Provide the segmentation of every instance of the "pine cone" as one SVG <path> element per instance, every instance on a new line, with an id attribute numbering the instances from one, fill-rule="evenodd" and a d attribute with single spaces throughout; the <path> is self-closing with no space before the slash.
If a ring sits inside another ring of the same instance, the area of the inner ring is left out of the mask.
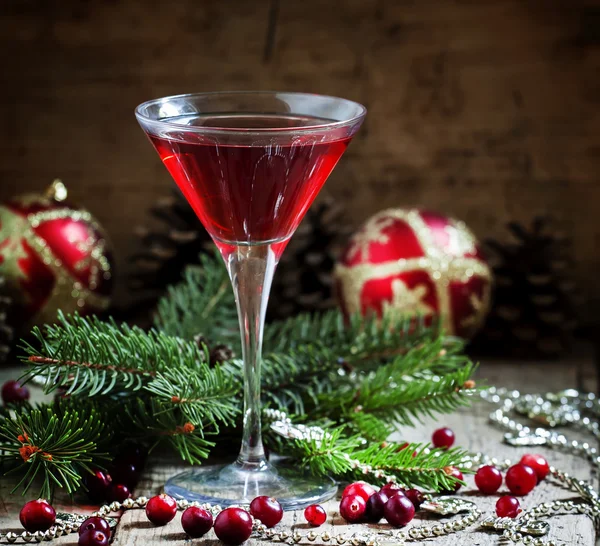
<path id="1" fill-rule="evenodd" d="M 5 281 L 3 277 L 0 277 L 0 364 L 6 361 L 13 347 L 14 335 L 14 330 L 9 321 L 9 312 L 12 301 L 8 294 L 4 292 Z"/>
<path id="2" fill-rule="evenodd" d="M 185 266 L 199 263 L 199 255 L 212 247 L 212 240 L 185 199 L 178 190 L 174 189 L 172 195 L 160 199 L 150 211 L 152 217 L 160 221 L 162 229 L 154 231 L 144 226 L 135 229 L 143 250 L 131 256 L 129 261 L 134 271 L 128 276 L 128 286 L 133 296 L 134 306 L 139 314 L 153 308 L 160 297 L 165 293 L 167 286 L 175 284 L 181 280 Z"/>
<path id="3" fill-rule="evenodd" d="M 283 254 L 274 278 L 268 313 L 270 319 L 283 319 L 301 312 L 311 312 L 330 308 L 336 305 L 333 290 L 333 273 L 334 265 L 342 249 L 342 245 L 351 232 L 350 227 L 343 224 L 341 220 L 343 209 L 331 198 L 324 197 L 311 207 Z"/>
<path id="4" fill-rule="evenodd" d="M 508 243 L 490 240 L 485 243 L 494 273 L 495 283 L 492 308 L 484 327 L 473 343 L 474 350 L 487 354 L 526 357 L 558 357 L 572 347 L 573 333 L 577 325 L 577 290 L 570 273 L 573 269 L 569 240 L 561 233 L 555 229 L 551 220 L 547 218 L 535 218 L 529 230 L 515 222 L 509 223 L 508 228 L 516 241 Z"/>

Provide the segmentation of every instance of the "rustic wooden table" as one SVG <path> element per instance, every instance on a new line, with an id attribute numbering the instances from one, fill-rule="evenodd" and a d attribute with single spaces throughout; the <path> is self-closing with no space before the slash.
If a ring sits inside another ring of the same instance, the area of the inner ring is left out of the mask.
<path id="1" fill-rule="evenodd" d="M 540 392 L 577 386 L 596 391 L 596 374 L 590 358 L 587 353 L 562 362 L 550 363 L 487 362 L 481 366 L 479 376 L 486 379 L 487 384 L 519 389 L 523 392 Z M 508 447 L 501 443 L 502 434 L 487 423 L 489 408 L 485 403 L 477 402 L 473 407 L 450 416 L 442 416 L 438 422 L 451 427 L 456 433 L 457 443 L 470 450 L 479 451 L 515 460 L 528 450 Z M 112 543 L 117 546 L 154 545 L 168 543 L 174 546 L 202 542 L 186 539 L 179 523 L 179 514 L 170 525 L 156 528 L 148 522 L 142 510 L 131 510 L 122 514 Z M 579 545 L 594 545 L 595 533 L 590 519 L 580 515 L 559 516 L 552 520 L 550 538 L 556 540 L 558 544 Z M 14 482 L 2 476 L 0 488 L 0 530 L 21 532 L 17 514 L 26 499 L 10 492 Z M 185 466 L 151 460 L 135 494 L 149 496 L 159 493 L 167 477 L 184 468 Z M 482 546 L 503 543 L 497 534 L 482 531 L 475 526 L 459 534 L 431 539 L 427 542 L 438 545 Z M 537 450 L 558 468 L 580 478 L 597 481 L 589 466 L 580 459 L 541 448 Z M 571 493 L 548 483 L 543 483 L 521 501 L 526 509 L 540 502 L 571 497 Z M 472 477 L 467 477 L 469 485 L 458 494 L 476 501 L 484 512 L 492 512 L 497 496 L 481 496 L 473 486 Z M 400 437 L 414 441 L 426 441 L 437 423 L 429 420 L 416 428 L 400 431 Z M 327 524 L 334 535 L 347 530 L 336 511 L 337 503 L 331 500 L 326 507 L 330 516 Z M 94 508 L 78 497 L 73 504 L 62 497 L 57 503 L 62 508 L 83 513 L 91 512 Z M 57 545 L 76 545 L 77 534 L 54 540 Z M 7 379 L 18 375 L 18 370 L 0 370 L 0 385 Z M 214 545 L 219 544 L 211 530 L 206 543 Z M 260 541 L 249 540 L 248 546 L 253 546 Z M 425 516 L 418 514 L 416 521 Z M 287 513 L 286 518 L 291 521 L 291 515 Z"/>

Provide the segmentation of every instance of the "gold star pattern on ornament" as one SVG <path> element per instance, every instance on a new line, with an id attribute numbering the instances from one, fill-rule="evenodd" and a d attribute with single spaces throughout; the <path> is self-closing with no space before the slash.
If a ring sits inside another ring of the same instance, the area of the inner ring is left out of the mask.
<path id="1" fill-rule="evenodd" d="M 389 242 L 389 236 L 383 233 L 383 230 L 394 224 L 394 219 L 377 215 L 372 218 L 351 238 L 350 247 L 348 255 L 348 260 L 354 260 L 358 256 L 362 260 L 367 260 L 369 257 L 369 251 L 372 243 L 377 243 L 384 244 Z"/>
<path id="2" fill-rule="evenodd" d="M 400 279 L 394 279 L 391 284 L 392 294 L 392 300 L 383 303 L 384 312 L 400 315 L 421 316 L 429 316 L 436 311 L 430 306 L 424 300 L 428 293 L 427 285 L 419 284 L 412 289 Z"/>
<path id="3" fill-rule="evenodd" d="M 449 225 L 444 228 L 444 230 L 447 234 L 449 238 L 449 245 L 451 252 L 461 255 L 474 253 L 476 249 L 476 242 L 473 236 L 461 222 L 459 225 Z"/>
<path id="4" fill-rule="evenodd" d="M 481 297 L 476 293 L 471 293 L 469 297 L 469 301 L 474 312 L 466 317 L 461 322 L 461 326 L 465 328 L 471 328 L 475 329 L 482 323 L 485 316 L 485 311 L 488 309 L 490 301 L 490 286 L 485 286 Z"/>
<path id="5" fill-rule="evenodd" d="M 438 307 L 444 331 L 449 334 L 455 333 L 449 287 L 451 282 L 466 282 L 475 276 L 489 282 L 491 278 L 490 268 L 485 262 L 477 258 L 453 254 L 461 252 L 465 254 L 473 253 L 476 249 L 476 241 L 463 222 L 452 221 L 445 229 L 450 239 L 449 246 L 452 252 L 443 251 L 436 242 L 429 227 L 418 210 L 389 209 L 381 212 L 374 216 L 353 239 L 348 259 L 352 260 L 358 251 L 363 260 L 367 262 L 369 245 L 373 242 L 388 242 L 388 236 L 381 234 L 381 230 L 399 220 L 409 225 L 417 238 L 424 252 L 423 257 L 404 258 L 383 263 L 360 263 L 353 266 L 337 265 L 335 274 L 340 284 L 348 313 L 359 313 L 362 307 L 361 298 L 364 285 L 367 281 L 387 278 L 411 271 L 428 270 L 434 283 L 438 302 Z M 481 301 L 482 311 L 479 316 L 479 320 L 483 321 L 484 315 L 483 309 L 489 306 L 490 290 L 488 285 Z"/>

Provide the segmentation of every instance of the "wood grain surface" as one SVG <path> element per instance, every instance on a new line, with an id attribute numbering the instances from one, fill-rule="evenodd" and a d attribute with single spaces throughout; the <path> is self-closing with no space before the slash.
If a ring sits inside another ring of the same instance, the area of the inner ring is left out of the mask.
<path id="1" fill-rule="evenodd" d="M 530 221 L 535 214 L 554 213 L 573 242 L 578 278 L 592 295 L 600 296 L 594 273 L 600 264 L 600 223 L 598 219 L 600 156 L 600 5 L 594 0 L 346 0 L 342 2 L 257 0 L 151 2 L 134 0 L 3 0 L 0 10 L 1 85 L 0 90 L 0 201 L 23 191 L 39 191 L 55 177 L 63 177 L 75 199 L 88 207 L 106 225 L 115 243 L 120 273 L 133 249 L 132 226 L 146 221 L 148 206 L 171 189 L 172 181 L 134 120 L 133 109 L 141 101 L 163 95 L 193 91 L 255 88 L 311 91 L 345 96 L 362 102 L 370 109 L 365 125 L 332 176 L 326 190 L 347 205 L 347 215 L 355 226 L 378 210 L 391 206 L 423 206 L 462 218 L 481 237 L 502 235 L 507 220 Z"/>
<path id="2" fill-rule="evenodd" d="M 558 363 L 486 362 L 478 374 L 486 379 L 487 383 L 519 389 L 523 392 L 541 392 L 579 386 L 588 389 L 595 388 L 596 376 L 587 353 Z M 489 408 L 485 403 L 477 403 L 472 408 L 442 417 L 437 421 L 429 419 L 416 428 L 401 430 L 395 438 L 413 441 L 429 441 L 432 430 L 442 424 L 454 428 L 457 444 L 473 451 L 482 451 L 495 456 L 517 460 L 527 449 L 509 447 L 501 443 L 502 433 L 487 423 Z M 151 546 L 168 543 L 174 546 L 189 544 L 180 526 L 178 513 L 173 523 L 163 527 L 155 527 L 147 520 L 143 510 L 129 510 L 121 515 L 113 543 L 118 546 Z M 551 537 L 559 544 L 589 546 L 595 544 L 595 534 L 591 521 L 586 516 L 570 515 L 551 519 Z M 175 462 L 154 458 L 146 469 L 136 493 L 150 496 L 160 492 L 166 479 L 186 467 Z M 19 533 L 18 512 L 25 499 L 9 492 L 15 482 L 2 476 L 0 480 L 0 531 L 13 530 Z M 447 546 L 489 546 L 503 543 L 496 534 L 482 531 L 475 526 L 460 534 L 428 540 L 432 545 Z M 598 485 L 589 465 L 578 458 L 541 448 L 536 450 L 545 455 L 553 466 L 580 478 L 592 480 Z M 543 481 L 531 494 L 522 499 L 522 507 L 527 508 L 550 500 L 573 498 L 573 493 Z M 474 501 L 486 513 L 491 513 L 498 497 L 505 489 L 501 489 L 497 495 L 485 496 L 477 492 L 471 475 L 467 478 L 468 486 L 458 493 Z M 330 501 L 326 506 L 329 516 L 326 526 L 330 527 L 332 535 L 357 530 L 356 525 L 348 529 L 337 513 L 337 501 Z M 68 510 L 90 512 L 94 509 L 78 497 L 72 506 L 62 497 L 61 504 Z M 57 545 L 76 545 L 76 535 L 55 540 Z M 216 546 L 219 544 L 212 531 L 202 543 Z M 18 372 L 4 369 L 0 374 L 0 383 Z M 417 514 L 415 523 L 425 523 L 423 514 Z M 249 540 L 248 546 L 266 545 L 259 541 Z M 300 530 L 304 528 L 301 512 L 297 520 Z M 294 514 L 286 514 L 286 521 L 291 524 Z M 577 438 L 573 432 L 569 430 L 568 437 Z M 238 446 L 232 446 L 233 452 Z"/>

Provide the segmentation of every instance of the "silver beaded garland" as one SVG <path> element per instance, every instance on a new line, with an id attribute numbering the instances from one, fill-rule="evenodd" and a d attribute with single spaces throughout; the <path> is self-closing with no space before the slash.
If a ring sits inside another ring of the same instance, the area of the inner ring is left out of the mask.
<path id="1" fill-rule="evenodd" d="M 504 439 L 509 445 L 528 446 L 543 445 L 552 449 L 562 450 L 583 457 L 600 469 L 599 451 L 586 442 L 570 441 L 563 435 L 542 427 L 532 429 L 510 418 L 507 413 L 514 412 L 551 428 L 560 425 L 575 426 L 600 440 L 600 424 L 581 414 L 587 412 L 600 417 L 600 402 L 595 395 L 570 390 L 542 395 L 521 393 L 504 389 L 490 388 L 480 393 L 481 398 L 499 407 L 490 415 L 490 422 L 507 430 Z M 474 524 L 483 515 L 473 502 L 456 497 L 439 497 L 426 501 L 422 506 L 423 510 L 444 516 L 454 516 L 463 512 L 467 514 L 452 521 L 425 526 L 414 526 L 407 530 L 393 530 L 381 529 L 367 534 L 339 535 L 332 536 L 328 531 L 319 533 L 314 530 L 303 533 L 297 530 L 270 529 L 253 519 L 254 534 L 259 538 L 290 544 L 320 541 L 327 543 L 332 541 L 340 546 L 378 546 L 383 543 L 401 544 L 459 532 Z M 535 546 L 555 546 L 554 542 L 540 538 L 549 532 L 549 524 L 541 518 L 576 512 L 591 517 L 598 528 L 600 524 L 600 498 L 591 484 L 550 467 L 550 479 L 582 496 L 582 502 L 576 503 L 571 500 L 542 503 L 522 513 L 516 519 L 489 517 L 483 520 L 480 526 L 499 531 L 508 541 Z M 88 516 L 74 514 L 58 513 L 56 524 L 46 531 L 0 534 L 0 538 L 11 545 L 19 540 L 26 543 L 48 541 L 75 531 Z M 277 410 L 266 410 L 266 416 L 274 431 L 287 438 L 309 438 L 318 442 L 329 434 L 321 428 L 294 424 L 284 412 Z M 143 496 L 105 505 L 91 515 L 103 517 L 120 510 L 145 508 L 148 497 Z M 489 463 L 506 470 L 511 464 L 510 460 L 501 461 L 477 452 L 461 462 L 467 469 Z M 364 474 L 396 483 L 396 477 L 346 456 L 350 466 Z M 184 510 L 191 506 L 201 507 L 216 516 L 222 510 L 221 506 L 177 500 L 178 510 Z M 111 527 L 116 526 L 116 519 L 107 518 Z"/>

